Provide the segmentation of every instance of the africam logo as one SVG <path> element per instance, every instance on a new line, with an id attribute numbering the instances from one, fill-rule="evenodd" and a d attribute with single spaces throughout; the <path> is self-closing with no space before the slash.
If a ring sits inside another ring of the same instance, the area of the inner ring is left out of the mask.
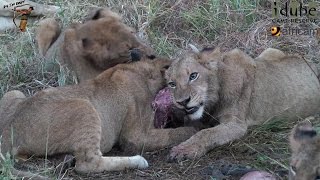
<path id="1" fill-rule="evenodd" d="M 272 27 L 271 28 L 271 32 L 272 36 L 280 36 L 281 32 L 280 31 L 280 27 L 274 27 L 276 26 Z"/>
<path id="2" fill-rule="evenodd" d="M 274 26 L 272 27 L 271 28 L 271 35 L 274 36 L 286 35 L 295 36 L 299 36 L 303 35 L 304 36 L 308 36 L 320 38 L 320 28 L 316 28 L 300 27 L 284 27 L 280 28 L 279 26 Z"/>
<path id="3" fill-rule="evenodd" d="M 25 32 L 26 30 L 28 17 L 29 17 L 31 13 L 34 9 L 34 7 L 28 4 L 25 4 L 25 1 L 20 1 L 12 3 L 11 3 L 4 5 L 3 9 L 10 8 L 14 8 L 12 9 L 14 13 L 13 18 L 13 23 L 14 23 L 16 27 L 20 29 L 21 32 Z M 20 16 L 20 22 L 19 27 L 18 27 L 16 23 L 16 19 L 19 18 Z"/>

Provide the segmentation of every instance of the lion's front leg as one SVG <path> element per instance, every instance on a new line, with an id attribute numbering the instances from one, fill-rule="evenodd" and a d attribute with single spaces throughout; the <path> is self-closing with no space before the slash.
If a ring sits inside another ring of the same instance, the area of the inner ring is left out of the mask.
<path id="1" fill-rule="evenodd" d="M 170 153 L 170 160 L 180 160 L 186 158 L 190 159 L 200 157 L 202 156 L 210 150 L 217 146 L 225 144 L 232 141 L 240 138 L 245 135 L 247 129 L 247 125 L 238 121 L 234 122 L 230 121 L 232 122 L 219 124 L 219 125 L 208 129 L 204 129 L 200 131 L 186 141 L 182 143 L 177 146 L 173 147 Z"/>
<path id="2" fill-rule="evenodd" d="M 129 150 L 133 151 L 138 152 L 143 149 L 143 150 L 148 151 L 156 150 L 170 146 L 179 144 L 180 143 L 186 140 L 196 133 L 196 132 L 195 128 L 191 127 L 178 127 L 180 128 L 170 129 L 157 129 L 153 128 L 148 130 L 145 132 L 141 132 L 141 129 L 132 130 L 131 133 L 124 135 L 122 140 L 121 145 L 124 150 Z M 137 134 L 137 131 L 139 131 L 142 133 Z"/>
<path id="3" fill-rule="evenodd" d="M 169 146 L 176 145 L 188 139 L 193 135 L 197 132 L 196 131 L 195 128 L 191 127 L 178 127 L 180 128 L 170 129 L 152 129 L 148 132 L 144 141 L 144 146 L 149 150 L 156 150 L 160 148 L 168 147 Z"/>

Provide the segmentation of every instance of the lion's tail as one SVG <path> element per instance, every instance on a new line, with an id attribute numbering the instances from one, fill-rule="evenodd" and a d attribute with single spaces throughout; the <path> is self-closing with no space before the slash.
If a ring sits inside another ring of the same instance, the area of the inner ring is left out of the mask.
<path id="1" fill-rule="evenodd" d="M 38 27 L 36 31 L 36 39 L 39 50 L 40 55 L 45 56 L 48 50 L 51 46 L 57 39 L 59 36 L 61 32 L 61 29 L 59 23 L 53 18 L 48 18 L 46 19 L 45 19 L 40 22 Z"/>

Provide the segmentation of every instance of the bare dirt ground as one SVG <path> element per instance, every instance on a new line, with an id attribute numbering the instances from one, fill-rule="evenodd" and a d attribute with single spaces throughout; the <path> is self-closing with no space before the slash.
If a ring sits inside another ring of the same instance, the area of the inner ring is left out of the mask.
<path id="1" fill-rule="evenodd" d="M 296 53 L 304 57 L 307 61 L 319 63 L 320 50 L 318 42 L 319 37 L 312 35 L 281 35 L 277 37 L 271 36 L 270 28 L 273 26 L 315 29 L 319 27 L 319 23 L 296 24 L 284 23 L 273 23 L 271 13 L 271 3 L 267 1 L 237 0 L 227 1 L 205 0 L 187 0 L 169 1 L 151 0 L 146 1 L 140 0 L 114 0 L 106 1 L 102 0 L 66 1 L 35 0 L 35 2 L 58 5 L 62 8 L 56 16 L 65 27 L 73 21 L 81 21 L 91 7 L 109 7 L 123 16 L 125 22 L 136 29 L 139 37 L 150 43 L 158 54 L 174 58 L 189 48 L 188 43 L 194 44 L 198 47 L 215 47 L 220 46 L 223 51 L 239 47 L 254 58 L 265 49 L 271 47 L 280 49 L 287 53 Z M 212 179 L 237 179 L 247 171 L 254 169 L 264 170 L 276 175 L 280 179 L 287 179 L 288 164 L 290 155 L 288 147 L 288 133 L 297 122 L 286 121 L 277 119 L 256 127 L 253 127 L 245 137 L 237 141 L 214 149 L 203 158 L 170 163 L 166 161 L 170 148 L 151 152 L 140 152 L 148 160 L 150 167 L 145 170 L 129 170 L 121 172 L 109 172 L 97 174 L 79 175 L 72 170 L 72 163 L 67 163 L 67 168 L 61 170 L 59 165 L 65 156 L 49 157 L 47 161 L 42 158 L 33 158 L 25 162 L 16 163 L 17 168 L 40 172 L 56 179 Z M 47 62 L 39 57 L 34 40 L 34 29 L 37 23 L 30 24 L 26 33 L 21 33 L 17 31 L 9 31 L 1 34 L 0 39 L 0 97 L 9 90 L 18 89 L 22 91 L 27 95 L 31 95 L 40 90 L 50 87 L 61 86 L 74 83 L 71 76 L 55 62 Z M 11 179 L 11 176 L 2 171 L 0 179 Z M 116 149 L 106 155 L 124 155 Z M 317 118 L 313 123 L 318 127 L 320 122 Z"/>

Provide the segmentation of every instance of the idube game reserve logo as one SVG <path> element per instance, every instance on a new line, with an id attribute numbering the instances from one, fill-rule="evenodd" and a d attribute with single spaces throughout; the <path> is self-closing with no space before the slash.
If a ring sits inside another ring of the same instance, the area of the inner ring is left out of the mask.
<path id="1" fill-rule="evenodd" d="M 318 36 L 320 32 L 318 28 L 311 28 L 310 23 L 316 23 L 319 21 L 318 16 L 320 8 L 319 7 L 319 3 L 314 1 L 306 2 L 302 2 L 295 0 L 290 0 L 282 3 L 278 0 L 274 0 L 271 5 L 272 15 L 272 22 L 278 25 L 272 26 L 270 30 L 272 36 L 291 35 L 301 35 Z M 299 26 L 295 25 L 291 27 L 291 24 L 300 24 Z M 280 24 L 286 24 L 284 25 L 279 25 Z"/>
<path id="2" fill-rule="evenodd" d="M 285 4 L 280 4 L 282 3 L 278 0 L 274 0 L 271 7 L 272 9 L 272 18 L 273 18 L 272 22 L 277 23 L 307 23 L 311 22 L 316 23 L 318 19 L 317 18 L 319 13 L 317 9 L 319 4 L 317 3 L 319 2 L 309 2 L 305 4 L 296 0 L 293 0 L 285 2 Z"/>

